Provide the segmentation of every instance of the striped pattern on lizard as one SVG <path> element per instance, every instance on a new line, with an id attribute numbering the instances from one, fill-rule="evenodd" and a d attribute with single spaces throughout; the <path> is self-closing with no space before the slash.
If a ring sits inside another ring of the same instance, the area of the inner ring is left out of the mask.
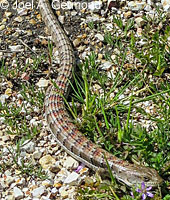
<path id="1" fill-rule="evenodd" d="M 109 164 L 113 174 L 117 180 L 126 184 L 129 186 L 133 186 L 137 184 L 141 184 L 143 182 L 149 186 L 155 186 L 159 184 L 163 181 L 155 169 L 150 168 L 129 163 L 120 159 L 104 150 L 93 143 L 84 136 L 83 135 L 72 122 L 66 110 L 64 102 L 62 95 L 67 97 L 69 89 L 69 82 L 72 78 L 72 71 L 75 65 L 75 59 L 72 47 L 68 38 L 65 33 L 61 27 L 57 18 L 54 14 L 51 7 L 49 0 L 39 0 L 39 5 L 41 14 L 44 21 L 51 35 L 53 40 L 57 47 L 59 51 L 60 63 L 61 69 L 55 82 L 58 88 L 57 89 L 53 86 L 49 86 L 46 93 L 45 102 L 45 114 L 48 126 L 50 130 L 55 136 L 57 142 L 66 152 L 79 161 L 86 165 L 94 171 L 99 170 L 104 173 L 108 173 L 107 166 L 104 156 L 105 155 Z"/>

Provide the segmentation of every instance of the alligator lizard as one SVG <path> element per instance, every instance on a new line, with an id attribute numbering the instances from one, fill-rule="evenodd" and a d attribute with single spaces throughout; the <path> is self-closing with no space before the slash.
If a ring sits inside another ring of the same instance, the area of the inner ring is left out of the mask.
<path id="1" fill-rule="evenodd" d="M 131 186 L 144 182 L 146 185 L 153 186 L 160 184 L 163 180 L 158 174 L 156 170 L 154 169 L 129 163 L 120 159 L 104 150 L 93 143 L 85 137 L 82 133 L 78 131 L 77 127 L 73 124 L 65 107 L 64 101 L 62 96 L 67 96 L 69 88 L 69 82 L 72 78 L 72 71 L 75 65 L 75 59 L 72 47 L 68 38 L 65 33 L 61 27 L 59 22 L 57 18 L 54 14 L 52 10 L 50 2 L 47 0 L 39 0 L 39 5 L 41 14 L 44 21 L 51 35 L 53 40 L 57 47 L 59 51 L 60 63 L 61 69 L 55 82 L 57 86 L 57 90 L 54 86 L 49 86 L 46 93 L 45 101 L 44 105 L 45 109 L 45 114 L 47 123 L 50 130 L 55 136 L 57 142 L 66 152 L 79 161 L 83 163 L 95 171 L 100 170 L 104 172 L 104 173 L 108 173 L 107 165 L 104 156 L 106 157 L 111 169 L 113 174 L 117 180 Z"/>

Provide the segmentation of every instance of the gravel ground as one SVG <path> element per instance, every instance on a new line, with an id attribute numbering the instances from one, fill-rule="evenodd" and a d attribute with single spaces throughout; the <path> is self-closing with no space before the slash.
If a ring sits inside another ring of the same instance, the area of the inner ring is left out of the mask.
<path id="1" fill-rule="evenodd" d="M 49 71 L 48 66 L 51 65 L 51 73 L 54 71 L 52 78 L 56 77 L 55 68 L 59 66 L 59 60 L 57 57 L 51 64 L 48 48 L 48 40 L 50 39 L 47 29 L 42 21 L 36 2 L 33 2 L 33 8 L 14 9 L 15 1 L 0 0 L 0 65 L 3 61 L 8 68 L 6 75 L 0 75 L 0 101 L 4 106 L 6 102 L 9 110 L 9 119 L 13 122 L 15 117 L 12 113 L 12 108 L 20 108 L 16 114 L 17 118 L 15 122 L 21 133 L 18 134 L 14 126 L 7 125 L 5 119 L 2 115 L 8 111 L 1 110 L 0 127 L 0 199 L 5 200 L 23 199 L 30 200 L 66 199 L 70 200 L 75 198 L 77 188 L 81 187 L 89 176 L 95 182 L 94 174 L 87 168 L 82 166 L 75 160 L 68 155 L 57 145 L 53 136 L 48 131 L 44 116 L 42 103 L 38 103 L 39 98 L 36 95 L 40 93 L 43 99 L 44 92 L 50 82 L 48 77 Z M 104 33 L 105 30 L 112 31 L 112 13 L 118 13 L 126 20 L 134 17 L 137 34 L 140 36 L 143 21 L 142 16 L 147 13 L 152 16 L 157 12 L 153 8 L 156 4 L 162 7 L 165 12 L 169 12 L 170 17 L 170 0 L 159 1 L 145 0 L 135 2 L 126 0 L 118 1 L 105 1 L 97 3 L 98 9 L 93 9 L 95 2 L 89 2 L 89 9 L 79 9 L 75 6 L 73 9 L 64 11 L 56 11 L 60 21 L 73 44 L 78 63 L 85 60 L 91 51 L 97 53 L 101 68 L 107 71 L 108 75 L 113 72 L 113 76 L 118 70 L 103 58 L 105 52 Z M 149 113 L 154 114 L 154 109 L 157 106 L 148 101 L 139 105 Z M 27 100 L 23 97 L 24 84 L 30 88 L 33 84 L 37 91 L 27 91 Z M 141 119 L 141 123 L 149 129 L 151 125 L 147 119 Z M 129 52 L 130 68 L 134 67 L 134 62 L 133 57 Z M 93 20 L 94 29 L 90 29 L 87 24 Z M 160 79 L 151 76 L 150 80 L 154 81 L 159 83 Z M 36 56 L 43 57 L 43 63 L 37 61 Z M 164 79 L 170 80 L 170 74 L 166 73 Z M 36 136 L 32 136 L 35 127 L 38 134 Z M 95 84 L 93 90 L 101 90 Z M 35 101 L 31 101 L 31 95 L 35 95 Z M 8 71 L 15 73 L 15 79 Z M 31 129 L 30 135 L 24 133 Z M 23 122 L 28 129 L 22 127 Z M 100 24 L 99 30 L 95 27 Z M 55 47 L 53 53 L 57 54 Z M 131 91 L 127 90 L 127 96 Z M 24 138 L 23 142 L 20 138 Z M 156 117 L 159 114 L 155 113 Z M 154 123 L 151 127 L 154 128 Z"/>

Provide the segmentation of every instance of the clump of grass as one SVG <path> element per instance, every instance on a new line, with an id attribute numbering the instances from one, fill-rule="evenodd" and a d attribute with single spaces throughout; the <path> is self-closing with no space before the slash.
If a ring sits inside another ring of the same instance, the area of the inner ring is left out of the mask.
<path id="1" fill-rule="evenodd" d="M 120 88 L 120 90 L 110 102 L 110 95 L 114 90 L 114 86 L 119 86 L 119 78 L 115 78 L 113 81 L 113 88 L 107 89 L 106 86 L 108 79 L 104 76 L 105 84 L 102 81 L 102 73 L 97 72 L 93 77 L 93 73 L 97 68 L 99 66 L 94 64 L 95 60 L 95 56 L 91 55 L 87 61 L 83 64 L 86 66 L 81 66 L 82 75 L 82 79 L 75 76 L 75 85 L 71 85 L 75 93 L 72 102 L 74 115 L 79 118 L 78 110 L 76 110 L 76 99 L 82 104 L 81 113 L 81 123 L 76 122 L 80 130 L 92 140 L 103 148 L 117 156 L 123 159 L 129 160 L 134 163 L 146 165 L 156 169 L 165 179 L 164 191 L 169 183 L 165 176 L 168 176 L 168 170 L 163 171 L 163 167 L 170 159 L 170 149 L 168 141 L 170 141 L 169 131 L 170 127 L 169 119 L 170 115 L 170 107 L 169 100 L 170 90 L 169 85 L 164 84 L 164 87 L 159 88 L 159 90 L 155 90 L 153 94 L 149 94 L 150 90 L 146 88 L 141 92 L 147 92 L 149 95 L 144 98 L 139 98 L 132 93 L 131 95 L 121 99 L 120 97 L 127 88 L 132 86 L 138 85 L 138 80 L 144 77 L 140 74 Z M 98 187 L 94 190 L 89 189 L 86 187 L 79 192 L 80 198 L 87 199 L 94 199 L 98 198 L 103 199 L 134 199 L 129 195 L 121 195 L 129 192 L 121 191 L 116 188 L 115 185 L 107 185 L 104 187 Z M 133 122 L 133 115 L 134 109 L 143 115 L 148 117 L 148 119 L 156 123 L 156 127 L 153 131 L 148 131 L 139 124 L 135 125 Z M 152 103 L 159 104 L 158 111 L 162 117 L 161 119 L 155 117 L 148 114 L 137 106 L 139 102 L 144 102 L 149 100 L 154 102 Z M 93 92 L 91 88 L 96 79 L 103 90 L 102 96 L 99 94 Z M 161 193 L 157 189 L 154 199 L 162 199 Z M 167 192 L 162 193 L 166 196 Z M 93 62 L 93 66 L 89 64 Z M 122 120 L 124 115 L 125 119 Z M 125 101 L 130 103 L 124 103 Z M 92 56 L 94 60 L 92 61 Z M 164 104 L 164 106 L 160 105 Z"/>
<path id="2" fill-rule="evenodd" d="M 22 61 L 18 60 L 14 66 L 9 64 L 5 59 L 0 61 L 0 70 L 2 81 L 10 81 L 12 86 L 12 92 L 17 92 L 20 96 L 20 100 L 16 95 L 13 101 L 12 95 L 7 98 L 4 103 L 0 102 L 0 117 L 3 118 L 3 122 L 6 126 L 5 133 L 11 136 L 11 141 L 8 143 L 12 145 L 10 146 L 3 147 L 8 149 L 9 155 L 8 160 L 6 160 L 6 156 L 4 155 L 2 150 L 1 155 L 0 155 L 2 159 L 0 163 L 0 170 L 3 174 L 3 172 L 8 169 L 17 169 L 22 175 L 38 177 L 42 179 L 48 178 L 42 169 L 37 163 L 37 165 L 33 164 L 31 160 L 26 161 L 21 154 L 22 150 L 21 149 L 25 141 L 30 141 L 35 139 L 39 135 L 41 128 L 41 122 L 38 126 L 34 125 L 30 125 L 29 121 L 27 117 L 28 116 L 34 115 L 34 109 L 36 108 L 41 111 L 43 107 L 43 103 L 45 94 L 45 90 L 38 90 L 35 88 L 35 84 L 31 84 L 29 83 L 36 80 L 26 81 L 22 80 L 21 75 L 22 73 L 27 72 L 27 74 L 31 76 L 31 73 L 39 71 L 40 64 L 44 58 L 44 55 L 39 57 L 33 57 L 33 63 L 28 63 L 21 66 Z M 3 89 L 0 90 L 4 93 Z M 20 92 L 16 91 L 20 89 Z M 20 102 L 20 104 L 17 103 Z"/>
<path id="3" fill-rule="evenodd" d="M 123 24 L 120 18 L 114 18 L 113 22 L 116 23 L 117 27 L 124 33 L 124 38 L 111 32 L 106 32 L 104 42 L 113 49 L 106 52 L 105 59 L 116 65 L 119 70 L 114 79 L 107 77 L 106 72 L 102 71 L 96 55 L 93 52 L 80 67 L 81 75 L 74 75 L 74 79 L 75 83 L 71 85 L 74 92 L 72 99 L 72 110 L 75 119 L 79 118 L 81 122 L 74 120 L 81 131 L 93 141 L 108 151 L 121 158 L 137 164 L 151 167 L 156 169 L 165 180 L 162 187 L 154 191 L 154 199 L 168 199 L 169 171 L 170 151 L 169 143 L 170 139 L 170 105 L 169 101 L 170 91 L 170 84 L 164 79 L 161 84 L 157 84 L 149 80 L 147 74 L 152 74 L 153 76 L 162 76 L 169 67 L 169 53 L 168 39 L 170 32 L 169 26 L 165 27 L 163 32 L 160 30 L 151 31 L 154 25 L 148 29 L 150 21 L 145 18 L 146 22 L 144 26 L 145 31 L 141 37 L 145 43 L 140 47 L 140 38 L 136 36 L 133 29 L 134 22 L 131 19 L 127 24 Z M 85 187 L 79 191 L 79 199 L 133 199 L 128 189 L 122 190 L 120 188 L 121 186 L 117 183 L 106 184 L 103 188 L 101 185 Z M 127 54 L 129 50 L 133 54 L 143 67 L 140 71 L 136 68 L 128 70 L 124 69 L 124 65 L 128 63 Z M 143 117 L 153 122 L 154 126 L 149 130 L 144 127 L 135 121 L 135 114 L 139 113 Z M 151 101 L 156 107 L 156 113 L 159 115 L 152 115 L 140 107 L 139 103 Z M 93 84 L 97 84 L 102 92 L 95 92 Z M 76 110 L 76 100 L 81 104 L 81 110 Z M 110 58 L 116 48 L 115 61 Z M 128 95 L 124 95 L 127 89 L 132 90 Z M 160 17 L 156 23 L 166 19 Z M 134 92 L 132 88 L 137 88 Z M 117 184 L 119 185 L 119 189 L 117 188 Z M 140 197 L 135 198 L 140 200 Z M 166 165 L 166 169 L 163 167 Z"/>

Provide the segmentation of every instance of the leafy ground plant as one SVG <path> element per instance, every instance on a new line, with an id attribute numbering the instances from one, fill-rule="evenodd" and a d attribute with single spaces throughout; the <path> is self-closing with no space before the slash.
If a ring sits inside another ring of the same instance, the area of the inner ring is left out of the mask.
<path id="1" fill-rule="evenodd" d="M 151 86 L 145 87 L 141 90 L 140 88 L 134 93 L 129 93 L 129 96 L 121 97 L 124 91 L 129 87 L 137 87 L 140 79 L 144 79 L 142 73 L 127 82 L 123 86 L 119 78 L 115 78 L 112 82 L 113 87 L 106 88 L 108 79 L 104 76 L 105 83 L 103 85 L 102 72 L 98 69 L 98 74 L 94 72 L 99 65 L 98 64 L 94 65 L 96 59 L 93 53 L 81 68 L 82 79 L 75 77 L 75 87 L 73 84 L 72 86 L 75 93 L 72 101 L 74 114 L 75 118 L 79 118 L 79 120 L 75 122 L 78 126 L 80 130 L 92 140 L 106 150 L 123 159 L 127 159 L 137 164 L 143 164 L 154 168 L 160 172 L 165 178 L 165 184 L 163 187 L 163 193 L 158 190 L 154 191 L 152 196 L 147 190 L 152 188 L 146 188 L 142 185 L 135 189 L 133 195 L 122 195 L 123 192 L 128 193 L 128 189 L 122 192 L 118 189 L 117 184 L 105 185 L 106 190 L 100 189 L 101 185 L 92 190 L 85 187 L 85 191 L 81 190 L 80 194 L 84 196 L 84 199 L 98 199 L 96 198 L 105 199 L 148 199 L 149 197 L 155 199 L 160 199 L 167 194 L 169 182 L 168 181 L 169 174 L 168 169 L 164 170 L 165 164 L 169 162 L 170 158 L 169 150 L 169 129 L 170 131 L 169 114 L 170 107 L 169 100 L 170 88 L 168 83 L 166 82 L 160 86 L 160 88 L 153 91 Z M 138 103 L 152 101 L 153 103 L 158 105 L 157 108 L 161 117 L 157 117 L 153 116 L 138 106 Z M 148 130 L 139 123 L 135 123 L 135 118 L 140 113 L 140 118 L 144 117 L 154 123 L 155 127 Z M 102 95 L 92 90 L 93 84 L 97 79 L 100 86 L 100 88 Z M 76 106 L 75 101 L 77 100 L 82 103 L 81 112 L 81 117 L 78 113 L 81 111 L 76 110 Z M 119 87 L 119 84 L 121 84 L 119 92 L 111 98 L 112 91 Z M 148 95 L 144 98 L 135 95 L 141 92 L 144 92 Z M 78 123 L 80 119 L 82 123 Z M 116 76 L 119 77 L 119 72 Z"/>
<path id="2" fill-rule="evenodd" d="M 4 93 L 6 94 L 1 96 L 1 98 L 4 96 L 5 99 L 0 101 L 0 115 L 1 121 L 7 127 L 4 129 L 6 135 L 1 131 L 2 137 L 8 137 L 12 140 L 9 141 L 10 145 L 3 145 L 1 149 L 0 162 L 0 171 L 2 174 L 7 170 L 18 170 L 18 174 L 23 176 L 38 177 L 43 179 L 47 178 L 46 174 L 45 174 L 40 165 L 36 165 L 29 160 L 26 160 L 23 155 L 23 149 L 25 145 L 35 139 L 40 133 L 41 128 L 41 124 L 38 124 L 38 126 L 29 123 L 32 115 L 42 109 L 44 100 L 44 91 L 42 90 L 36 91 L 34 84 L 30 82 L 26 79 L 22 78 L 24 73 L 26 74 L 29 79 L 35 75 L 31 75 L 37 72 L 38 66 L 39 66 L 43 56 L 38 58 L 34 57 L 29 60 L 32 60 L 32 64 L 28 63 L 25 65 L 21 65 L 20 60 L 15 60 L 12 62 L 17 64 L 14 67 L 8 64 L 5 59 L 0 62 L 1 64 L 0 70 L 1 74 L 0 79 L 2 85 L 4 84 L 5 87 L 1 89 L 2 94 Z M 6 85 L 5 84 L 6 82 L 8 88 L 4 91 Z M 6 154 L 8 155 L 8 159 L 6 158 Z"/>
<path id="3" fill-rule="evenodd" d="M 149 193 L 150 187 L 138 186 L 132 190 L 133 194 L 127 189 L 122 189 L 119 183 L 106 184 L 103 188 L 101 182 L 92 187 L 85 183 L 85 187 L 79 192 L 79 197 L 85 199 L 164 199 L 168 198 L 169 190 L 169 167 L 170 153 L 169 144 L 170 138 L 169 134 L 170 126 L 170 106 L 169 102 L 170 88 L 169 81 L 163 78 L 161 82 L 159 76 L 164 77 L 164 73 L 169 69 L 169 48 L 168 44 L 169 26 L 165 27 L 164 32 L 157 31 L 151 33 L 151 27 L 149 30 L 149 21 L 146 20 L 145 31 L 141 38 L 135 36 L 135 33 L 131 30 L 133 26 L 132 21 L 125 25 L 121 24 L 121 19 L 116 18 L 113 22 L 117 24 L 118 29 L 124 33 L 124 37 L 120 39 L 119 35 L 112 33 L 106 33 L 105 37 L 105 41 L 112 50 L 106 52 L 105 57 L 106 61 L 110 61 L 119 69 L 117 73 L 111 73 L 104 71 L 100 62 L 95 53 L 91 54 L 80 67 L 80 75 L 73 76 L 75 83 L 72 87 L 74 94 L 72 101 L 72 111 L 74 114 L 75 122 L 79 129 L 94 142 L 120 158 L 141 165 L 149 166 L 155 168 L 164 179 L 164 183 L 161 188 L 153 189 L 153 193 Z M 130 67 L 129 69 L 125 69 L 128 59 L 127 53 L 130 51 L 140 64 L 141 69 Z M 76 100 L 82 105 L 77 111 L 77 105 Z M 113 60 L 111 57 L 116 48 L 116 53 Z M 126 31 L 131 31 L 130 39 Z M 155 21 L 155 23 L 159 23 L 159 20 Z M 153 109 L 154 107 L 154 112 L 149 112 Z M 141 39 L 145 42 L 140 43 Z M 146 109 L 152 107 L 150 110 Z"/>

